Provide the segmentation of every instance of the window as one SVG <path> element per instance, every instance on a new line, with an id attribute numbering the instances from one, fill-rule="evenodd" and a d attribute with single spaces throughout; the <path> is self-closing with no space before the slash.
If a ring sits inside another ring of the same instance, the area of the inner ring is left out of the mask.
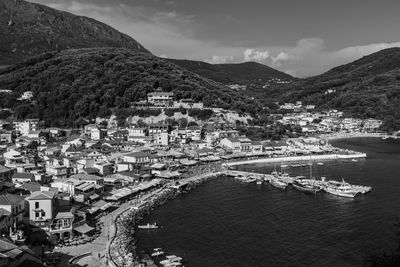
<path id="1" fill-rule="evenodd" d="M 39 212 L 35 212 L 35 216 L 37 219 L 40 215 L 39 214 Z"/>
<path id="2" fill-rule="evenodd" d="M 38 209 L 39 207 L 39 202 L 35 202 L 35 209 Z"/>
<path id="3" fill-rule="evenodd" d="M 44 217 L 46 216 L 45 212 L 41 212 L 43 218 Z"/>

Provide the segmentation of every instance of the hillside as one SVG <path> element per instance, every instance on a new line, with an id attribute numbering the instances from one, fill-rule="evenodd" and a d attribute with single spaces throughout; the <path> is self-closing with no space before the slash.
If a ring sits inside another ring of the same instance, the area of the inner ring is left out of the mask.
<path id="1" fill-rule="evenodd" d="M 265 97 L 272 97 L 276 100 L 283 101 L 287 101 L 302 100 L 306 103 L 315 104 L 322 108 L 333 108 L 345 111 L 347 115 L 365 118 L 371 117 L 384 120 L 384 129 L 391 130 L 400 130 L 400 48 L 389 48 L 364 57 L 351 63 L 334 68 L 323 74 L 298 81 L 282 88 L 277 88 L 269 90 L 265 93 Z"/>
<path id="2" fill-rule="evenodd" d="M 47 52 L 72 48 L 107 47 L 124 47 L 140 51 L 149 52 L 132 38 L 126 35 L 121 33 L 109 26 L 93 19 L 74 15 L 70 13 L 56 10 L 42 5 L 19 0 L 0 0 L 0 65 L 9 65 L 32 56 Z"/>
<path id="3" fill-rule="evenodd" d="M 199 61 L 168 59 L 171 62 L 197 74 L 212 80 L 226 84 L 240 84 L 244 85 L 253 84 L 263 84 L 272 79 L 279 79 L 287 81 L 291 81 L 295 79 L 287 74 L 274 69 L 262 64 L 254 62 L 249 62 L 234 64 L 211 64 Z"/>
<path id="4" fill-rule="evenodd" d="M 122 109 L 124 114 L 134 115 L 135 110 L 129 110 L 130 102 L 144 99 L 148 93 L 160 86 L 167 91 L 174 91 L 176 99 L 187 98 L 192 98 L 197 101 L 203 101 L 206 106 L 213 106 L 226 108 L 254 114 L 261 110 L 261 106 L 241 93 L 228 88 L 221 84 L 196 75 L 167 61 L 150 54 L 123 48 L 90 48 L 86 49 L 73 49 L 46 53 L 17 64 L 0 71 L 0 89 L 9 89 L 14 92 L 8 95 L 4 93 L 0 99 L 0 107 L 13 109 L 17 118 L 37 117 L 45 121 L 47 125 L 58 126 L 70 126 L 82 118 L 92 119 L 98 116 L 105 117 Z M 15 100 L 24 92 L 28 90 L 32 91 L 34 96 L 32 103 Z"/>

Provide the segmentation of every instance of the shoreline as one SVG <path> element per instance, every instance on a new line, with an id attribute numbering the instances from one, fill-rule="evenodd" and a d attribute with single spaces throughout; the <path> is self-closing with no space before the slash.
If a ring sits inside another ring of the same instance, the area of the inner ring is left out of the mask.
<path id="1" fill-rule="evenodd" d="M 388 135 L 382 133 L 339 133 L 337 134 L 322 134 L 318 136 L 322 139 L 331 140 L 349 139 L 354 138 L 381 138 Z"/>
<path id="2" fill-rule="evenodd" d="M 180 194 L 179 186 L 174 186 L 170 183 L 164 188 L 158 189 L 146 195 L 145 200 L 137 201 L 136 206 L 132 205 L 118 213 L 112 221 L 112 226 L 113 230 L 112 235 L 107 245 L 108 266 L 112 267 L 127 266 L 139 266 L 144 259 L 139 259 L 136 249 L 136 239 L 135 230 L 138 222 L 154 208 L 162 205 L 169 200 L 174 198 Z M 201 184 L 224 174 L 225 173 L 220 171 L 218 172 L 211 172 L 192 177 L 187 178 L 179 181 L 181 186 L 186 186 L 186 190 L 190 190 Z M 146 259 L 146 266 L 156 266 L 153 261 Z"/>
<path id="3" fill-rule="evenodd" d="M 255 159 L 247 160 L 242 160 L 234 162 L 229 162 L 224 164 L 224 165 L 231 166 L 241 165 L 246 164 L 263 163 L 286 162 L 297 161 L 301 161 L 324 160 L 329 160 L 346 159 L 350 159 L 365 158 L 367 157 L 366 153 L 357 153 L 355 154 L 333 154 L 319 155 L 297 156 L 278 157 L 264 158 Z"/>
<path id="4" fill-rule="evenodd" d="M 357 152 L 349 154 L 341 154 L 337 153 L 333 154 L 298 156 L 274 157 L 270 157 L 237 161 L 233 162 L 219 162 L 219 171 L 214 170 L 178 180 L 176 185 L 175 181 L 166 183 L 162 187 L 147 193 L 138 199 L 130 200 L 125 207 L 110 219 L 109 239 L 106 244 L 107 266 L 113 267 L 126 266 L 139 266 L 143 264 L 150 267 L 158 266 L 148 257 L 144 258 L 139 258 L 136 248 L 136 231 L 138 222 L 154 208 L 160 206 L 181 194 L 181 188 L 188 190 L 194 189 L 196 186 L 218 177 L 222 176 L 227 173 L 223 166 L 232 166 L 257 163 L 280 162 L 320 160 L 328 160 L 366 158 L 366 153 L 361 153 Z M 365 135 L 361 136 L 357 135 L 345 136 L 341 135 L 331 136 L 330 140 L 364 137 L 382 137 L 375 135 Z"/>

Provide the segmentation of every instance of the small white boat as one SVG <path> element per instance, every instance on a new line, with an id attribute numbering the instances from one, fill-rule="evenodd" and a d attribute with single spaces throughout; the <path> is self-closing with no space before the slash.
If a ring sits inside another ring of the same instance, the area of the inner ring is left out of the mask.
<path id="1" fill-rule="evenodd" d="M 151 254 L 152 257 L 156 257 L 164 255 L 164 251 L 160 250 L 156 251 Z"/>
<path id="2" fill-rule="evenodd" d="M 138 225 L 138 228 L 141 229 L 149 229 L 147 230 L 152 229 L 157 229 L 160 227 L 155 223 L 151 224 L 149 223 L 145 225 Z"/>
<path id="3" fill-rule="evenodd" d="M 321 162 L 318 162 L 317 165 L 321 165 L 321 166 L 325 164 Z"/>
<path id="4" fill-rule="evenodd" d="M 357 162 L 357 160 L 355 159 L 350 160 L 353 162 Z"/>

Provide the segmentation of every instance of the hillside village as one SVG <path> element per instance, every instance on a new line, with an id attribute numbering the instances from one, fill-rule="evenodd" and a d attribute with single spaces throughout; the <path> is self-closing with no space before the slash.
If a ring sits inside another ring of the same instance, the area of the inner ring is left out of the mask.
<path id="1" fill-rule="evenodd" d="M 95 124 L 87 124 L 81 129 L 44 128 L 38 119 L 28 119 L 11 123 L 1 122 L 1 132 L 0 187 L 2 191 L 0 198 L 0 232 L 17 244 L 22 244 L 26 241 L 34 243 L 40 232 L 45 234 L 45 239 L 54 244 L 77 245 L 93 241 L 99 236 L 101 229 L 98 223 L 98 219 L 123 203 L 151 190 L 178 185 L 180 179 L 189 177 L 206 166 L 216 166 L 231 161 L 256 158 L 333 153 L 338 150 L 319 138 L 318 134 L 342 131 L 347 132 L 376 132 L 382 122 L 376 120 L 366 120 L 343 118 L 343 113 L 336 110 L 321 112 L 314 111 L 314 106 L 302 106 L 301 101 L 294 104 L 286 103 L 279 108 L 285 113 L 277 117 L 276 123 L 301 126 L 303 136 L 295 139 L 277 140 L 252 140 L 248 137 L 241 135 L 235 126 L 235 120 L 216 120 L 215 116 L 203 121 L 196 120 L 173 126 L 166 120 L 155 122 L 151 120 L 141 121 L 140 125 L 127 121 L 128 126 L 124 127 L 102 121 Z M 140 109 L 161 109 L 164 113 L 169 109 L 205 109 L 202 103 L 187 99 L 175 101 L 173 93 L 160 90 L 148 94 L 148 99 L 131 104 Z M 21 251 L 24 257 L 14 257 L 9 253 L 2 260 L 8 263 L 24 260 L 38 261 L 29 254 Z M 217 118 L 227 117 L 229 112 L 221 109 L 212 109 Z M 20 97 L 32 98 L 29 92 Z"/>

